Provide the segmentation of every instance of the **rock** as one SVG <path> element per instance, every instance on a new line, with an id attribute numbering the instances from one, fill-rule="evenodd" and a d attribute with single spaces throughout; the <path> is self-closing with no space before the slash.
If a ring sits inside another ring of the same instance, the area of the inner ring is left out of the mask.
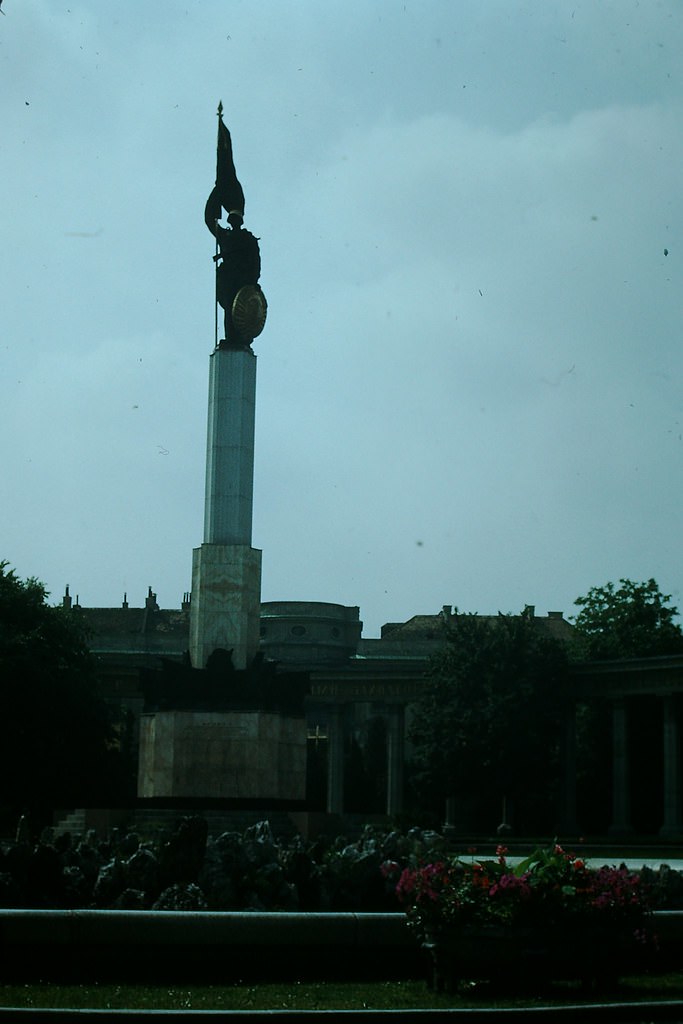
<path id="1" fill-rule="evenodd" d="M 62 868 L 63 906 L 67 908 L 75 908 L 87 906 L 90 901 L 91 886 L 82 869 L 76 865 L 68 865 Z"/>
<path id="2" fill-rule="evenodd" d="M 113 908 L 123 910 L 144 910 L 149 905 L 144 891 L 132 888 L 126 888 L 117 898 L 114 902 Z"/>
<path id="3" fill-rule="evenodd" d="M 7 908 L 19 908 L 25 905 L 25 900 L 23 896 L 21 888 L 11 874 L 3 871 L 0 875 L 0 907 Z"/>
<path id="4" fill-rule="evenodd" d="M 96 850 L 84 842 L 80 842 L 75 851 L 75 856 L 69 859 L 71 863 L 80 868 L 91 890 L 94 886 L 96 882 L 102 862 Z"/>
<path id="5" fill-rule="evenodd" d="M 208 909 L 208 904 L 201 889 L 195 883 L 175 883 L 163 891 L 152 907 L 153 910 L 192 911 L 200 911 Z"/>
<path id="6" fill-rule="evenodd" d="M 27 882 L 31 905 L 38 907 L 57 907 L 62 905 L 63 892 L 61 859 L 56 849 L 50 845 L 38 843 L 28 859 L 28 875 Z"/>
<path id="7" fill-rule="evenodd" d="M 132 832 L 126 834 L 120 841 L 118 845 L 118 851 L 121 857 L 126 858 L 130 857 L 136 852 L 140 845 L 138 833 Z"/>
<path id="8" fill-rule="evenodd" d="M 259 866 L 252 878 L 252 888 L 265 909 L 281 909 L 279 896 L 285 888 L 284 872 L 279 864 L 272 862 Z"/>
<path id="9" fill-rule="evenodd" d="M 268 821 L 263 821 L 245 830 L 243 838 L 243 851 L 245 859 L 252 865 L 260 866 L 277 861 L 278 855 L 278 850 Z"/>
<path id="10" fill-rule="evenodd" d="M 301 845 L 297 844 L 283 853 L 281 857 L 285 878 L 288 884 L 293 885 L 296 891 L 298 908 L 302 910 L 315 910 L 320 908 L 321 887 L 320 882 L 320 868 L 313 860 L 309 852 L 304 849 Z"/>
<path id="11" fill-rule="evenodd" d="M 241 836 L 237 833 L 224 833 L 207 845 L 204 861 L 198 877 L 198 884 L 205 894 L 211 910 L 230 910 L 239 909 L 242 905 L 239 898 L 239 880 L 243 877 L 247 864 L 242 848 Z"/>
<path id="12" fill-rule="evenodd" d="M 6 850 L 4 856 L 3 871 L 9 873 L 24 894 L 24 905 L 29 905 L 31 902 L 29 898 L 29 862 L 31 854 L 31 850 L 28 844 L 23 842 L 10 845 Z"/>
<path id="13" fill-rule="evenodd" d="M 141 890 L 149 895 L 151 899 L 157 895 L 159 882 L 159 865 L 156 856 L 149 850 L 141 847 L 123 863 L 126 886 L 134 890 Z"/>
<path id="14" fill-rule="evenodd" d="M 126 886 L 125 874 L 122 864 L 118 859 L 114 858 L 100 868 L 93 891 L 93 899 L 98 907 L 111 907 L 122 892 Z"/>
<path id="15" fill-rule="evenodd" d="M 159 861 L 161 884 L 167 886 L 175 882 L 196 882 L 205 856 L 208 832 L 208 825 L 204 818 L 194 816 L 181 819 L 177 828 L 160 850 Z"/>
<path id="16" fill-rule="evenodd" d="M 63 857 L 72 851 L 73 845 L 71 833 L 67 831 L 55 837 L 53 844 L 58 853 Z"/>

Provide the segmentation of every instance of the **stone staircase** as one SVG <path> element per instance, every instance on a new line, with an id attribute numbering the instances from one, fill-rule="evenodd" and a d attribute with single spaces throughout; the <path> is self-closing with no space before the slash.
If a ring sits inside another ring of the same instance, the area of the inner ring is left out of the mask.
<path id="1" fill-rule="evenodd" d="M 131 808 L 120 817 L 120 824 L 113 820 L 111 827 L 118 827 L 125 832 L 136 832 L 143 840 L 158 838 L 164 833 L 173 833 L 182 818 L 194 816 L 202 817 L 207 821 L 209 838 L 213 838 L 226 832 L 243 833 L 246 829 L 263 821 L 268 821 L 274 836 L 283 839 L 292 839 L 298 832 L 293 820 L 284 810 L 235 810 L 144 808 Z M 101 827 L 102 815 L 82 809 L 76 809 L 54 824 L 53 831 L 56 836 L 68 832 L 74 835 L 82 835 L 92 827 L 98 832 L 111 831 Z"/>
<path id="2" fill-rule="evenodd" d="M 53 831 L 55 835 L 60 835 L 68 832 L 74 835 L 79 835 L 85 833 L 87 829 L 86 814 L 85 808 L 71 810 L 65 817 L 60 819 L 53 827 Z"/>
<path id="3" fill-rule="evenodd" d="M 237 810 L 233 811 L 219 810 L 172 810 L 149 809 L 134 810 L 127 822 L 127 830 L 136 832 L 142 837 L 152 837 L 162 832 L 172 832 L 183 817 L 194 816 L 202 817 L 207 821 L 209 837 L 214 838 L 226 832 L 243 833 L 246 829 L 263 821 L 268 821 L 274 836 L 288 839 L 294 836 L 297 830 L 289 815 L 283 811 L 253 810 Z"/>

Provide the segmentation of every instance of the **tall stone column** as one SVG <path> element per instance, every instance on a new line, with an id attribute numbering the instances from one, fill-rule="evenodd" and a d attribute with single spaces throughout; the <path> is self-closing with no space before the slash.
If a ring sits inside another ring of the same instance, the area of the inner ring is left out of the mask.
<path id="1" fill-rule="evenodd" d="M 664 808 L 663 823 L 659 834 L 664 837 L 680 837 L 683 832 L 681 817 L 680 742 L 680 734 L 677 702 L 675 696 L 669 695 L 662 699 L 663 723 L 663 786 Z"/>
<path id="2" fill-rule="evenodd" d="M 250 348 L 233 348 L 222 342 L 210 356 L 210 366 L 205 499 L 204 543 L 193 552 L 193 572 L 190 623 L 190 655 L 194 667 L 204 668 L 211 653 L 217 648 L 233 649 L 233 665 L 239 669 L 247 667 L 258 650 L 260 607 L 261 552 L 251 547 L 254 458 L 256 357 Z"/>
<path id="3" fill-rule="evenodd" d="M 612 821 L 608 832 L 614 834 L 624 834 L 632 831 L 630 812 L 628 751 L 627 718 L 627 712 L 625 700 L 615 700 L 612 707 L 612 761 L 613 765 L 612 780 Z"/>
<path id="4" fill-rule="evenodd" d="M 387 717 L 387 755 L 388 759 L 387 780 L 387 805 L 386 812 L 390 817 L 399 814 L 403 808 L 403 778 L 404 756 L 404 710 L 403 705 L 389 705 Z"/>
<path id="5" fill-rule="evenodd" d="M 250 546 L 252 537 L 253 490 L 255 433 L 256 356 L 250 348 L 232 348 L 221 342 L 210 357 L 205 491 L 204 544 Z"/>

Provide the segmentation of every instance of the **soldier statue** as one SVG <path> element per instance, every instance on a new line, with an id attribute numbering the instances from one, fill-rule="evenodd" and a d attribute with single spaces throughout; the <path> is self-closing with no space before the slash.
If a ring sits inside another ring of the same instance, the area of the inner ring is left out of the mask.
<path id="1" fill-rule="evenodd" d="M 214 257 L 216 264 L 216 300 L 224 311 L 225 338 L 220 343 L 232 348 L 249 348 L 253 339 L 261 333 L 266 319 L 267 303 L 259 282 L 261 267 L 258 239 L 243 227 L 244 213 L 244 194 L 235 172 L 230 134 L 222 119 L 222 104 L 218 106 L 217 181 L 205 206 L 205 222 L 217 241 L 218 251 Z M 228 228 L 222 227 L 219 223 L 224 209 L 227 213 Z"/>

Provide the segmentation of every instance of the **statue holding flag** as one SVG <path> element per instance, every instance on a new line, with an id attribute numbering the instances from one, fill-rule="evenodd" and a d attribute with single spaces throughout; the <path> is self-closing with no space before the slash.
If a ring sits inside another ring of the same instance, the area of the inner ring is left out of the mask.
<path id="1" fill-rule="evenodd" d="M 245 201 L 242 187 L 236 176 L 230 134 L 222 119 L 222 103 L 218 105 L 217 167 L 216 183 L 210 194 L 205 207 L 205 223 L 217 240 L 216 267 L 216 301 L 224 309 L 225 338 L 223 343 L 236 348 L 248 348 L 254 338 L 260 334 L 265 323 L 267 308 L 266 299 L 258 282 L 260 275 L 260 252 L 257 238 L 243 227 Z M 224 209 L 227 213 L 228 228 L 224 228 L 219 223 Z"/>

